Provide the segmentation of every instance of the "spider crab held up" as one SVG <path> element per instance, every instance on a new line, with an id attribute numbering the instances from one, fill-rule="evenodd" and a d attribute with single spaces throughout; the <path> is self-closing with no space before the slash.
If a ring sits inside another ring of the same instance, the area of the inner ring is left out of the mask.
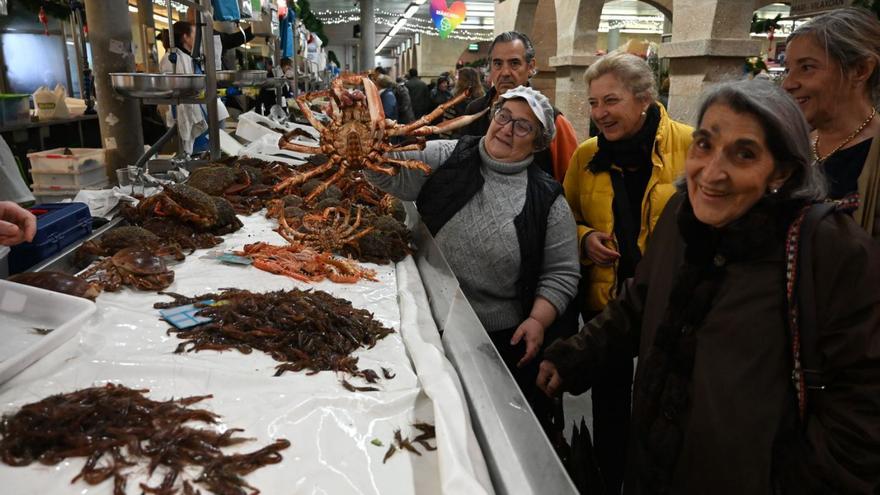
<path id="1" fill-rule="evenodd" d="M 332 83 L 331 89 L 308 93 L 297 97 L 297 103 L 303 114 L 320 134 L 320 146 L 313 146 L 289 142 L 289 139 L 302 131 L 296 130 L 283 136 L 279 142 L 279 147 L 287 150 L 315 155 L 322 154 L 328 158 L 326 162 L 304 173 L 295 174 L 275 186 L 275 191 L 279 192 L 336 168 L 334 173 L 304 199 L 308 204 L 329 186 L 344 176 L 351 170 L 366 169 L 394 176 L 401 167 L 431 172 L 430 166 L 420 161 L 395 159 L 385 156 L 389 152 L 421 150 L 425 147 L 425 136 L 461 128 L 480 118 L 485 111 L 476 114 L 457 117 L 434 126 L 429 124 L 441 116 L 446 108 L 453 106 L 467 97 L 467 92 L 451 99 L 416 121 L 403 125 L 385 117 L 377 87 L 367 76 L 345 73 L 336 78 Z M 326 96 L 331 99 L 327 112 L 332 120 L 327 126 L 318 121 L 309 108 L 309 101 Z M 397 136 L 414 137 L 416 141 L 403 144 L 392 144 L 389 139 Z M 349 91 L 345 86 L 363 86 L 364 94 Z"/>

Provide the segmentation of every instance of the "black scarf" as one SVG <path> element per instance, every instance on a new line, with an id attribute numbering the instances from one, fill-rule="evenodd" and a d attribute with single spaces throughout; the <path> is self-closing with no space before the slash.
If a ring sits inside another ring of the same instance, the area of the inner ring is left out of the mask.
<path id="1" fill-rule="evenodd" d="M 684 261 L 675 277 L 664 317 L 657 330 L 654 343 L 647 357 L 636 394 L 640 396 L 641 407 L 634 411 L 633 426 L 647 450 L 647 465 L 639 467 L 640 484 L 644 493 L 670 493 L 673 473 L 681 447 L 684 430 L 681 417 L 689 407 L 688 391 L 694 364 L 697 330 L 710 310 L 714 299 L 723 281 L 726 264 L 761 258 L 784 245 L 787 228 L 803 204 L 800 200 L 780 201 L 769 195 L 762 199 L 741 218 L 720 229 L 715 229 L 698 221 L 686 196 L 677 213 L 678 228 L 685 243 Z"/>
<path id="2" fill-rule="evenodd" d="M 652 104 L 647 110 L 644 124 L 634 135 L 628 138 L 609 142 L 601 132 L 598 137 L 598 150 L 587 166 L 594 174 L 610 170 L 613 163 L 623 168 L 652 167 L 651 155 L 653 150 L 657 130 L 660 122 L 660 110 L 657 104 Z"/>

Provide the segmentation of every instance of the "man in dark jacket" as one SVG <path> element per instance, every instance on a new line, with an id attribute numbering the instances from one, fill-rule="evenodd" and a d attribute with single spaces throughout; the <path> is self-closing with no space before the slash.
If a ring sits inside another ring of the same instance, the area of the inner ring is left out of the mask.
<path id="1" fill-rule="evenodd" d="M 415 120 L 412 104 L 408 89 L 406 88 L 404 79 L 399 77 L 393 89 L 394 95 L 397 100 L 398 106 L 398 123 L 405 124 L 409 123 Z"/>
<path id="2" fill-rule="evenodd" d="M 411 68 L 408 72 L 409 76 L 405 85 L 408 91 L 412 105 L 414 116 L 417 119 L 430 111 L 431 107 L 431 103 L 430 94 L 427 85 L 418 77 L 418 73 L 415 68 Z"/>
<path id="3" fill-rule="evenodd" d="M 465 110 L 467 115 L 478 113 L 494 104 L 500 94 L 521 85 L 528 86 L 530 78 L 536 73 L 535 50 L 531 40 L 524 34 L 514 31 L 508 31 L 497 36 L 490 46 L 490 80 L 492 87 L 485 96 L 472 101 Z M 569 120 L 555 108 L 556 116 L 555 121 L 557 132 L 549 147 L 535 155 L 535 162 L 542 169 L 561 183 L 564 178 L 570 159 L 578 145 L 576 134 Z M 464 129 L 463 134 L 467 135 L 484 136 L 489 126 L 492 116 L 488 112 Z"/>

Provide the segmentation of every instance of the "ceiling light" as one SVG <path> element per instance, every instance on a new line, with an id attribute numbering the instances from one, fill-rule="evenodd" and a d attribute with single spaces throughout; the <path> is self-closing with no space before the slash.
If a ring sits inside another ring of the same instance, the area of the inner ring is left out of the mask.
<path id="1" fill-rule="evenodd" d="M 394 37 L 407 22 L 407 19 L 401 16 L 391 29 L 389 33 L 388 34 L 389 37 Z"/>
<path id="2" fill-rule="evenodd" d="M 410 4 L 408 8 L 406 10 L 403 15 L 404 18 L 408 19 L 412 17 L 418 10 L 420 6 L 415 4 Z"/>

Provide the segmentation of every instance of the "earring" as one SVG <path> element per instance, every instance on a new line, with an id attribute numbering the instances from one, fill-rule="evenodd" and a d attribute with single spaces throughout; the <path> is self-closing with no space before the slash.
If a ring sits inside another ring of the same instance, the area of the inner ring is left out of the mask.
<path id="1" fill-rule="evenodd" d="M 776 194 L 779 192 L 779 188 L 777 187 L 773 187 L 772 189 L 771 187 L 770 193 L 775 195 Z"/>
<path id="2" fill-rule="evenodd" d="M 642 111 L 641 114 L 642 117 L 645 117 L 646 115 L 646 111 Z"/>

